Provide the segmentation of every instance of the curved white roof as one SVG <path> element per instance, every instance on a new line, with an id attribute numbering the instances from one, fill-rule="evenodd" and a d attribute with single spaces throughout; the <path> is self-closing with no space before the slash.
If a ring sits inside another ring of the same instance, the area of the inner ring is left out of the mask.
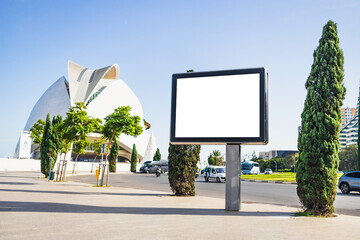
<path id="1" fill-rule="evenodd" d="M 134 93 L 127 85 L 124 81 L 119 79 L 119 66 L 116 64 L 95 70 L 89 69 L 68 60 L 68 74 L 69 82 L 63 77 L 58 80 L 43 94 L 35 105 L 26 124 L 24 130 L 29 130 L 37 120 L 41 119 L 45 120 L 48 112 L 52 116 L 57 115 L 62 115 L 65 119 L 68 108 L 76 102 L 86 102 L 88 109 L 88 114 L 93 117 L 103 119 L 114 111 L 115 108 L 128 105 L 132 108 L 131 115 L 138 115 L 142 119 L 144 118 L 141 103 Z M 135 143 L 139 155 L 144 156 L 147 147 L 150 139 L 151 135 L 145 131 L 137 138 L 131 136 L 121 135 L 119 141 L 124 145 L 131 150 Z M 143 121 L 139 122 L 145 130 Z M 151 140 L 155 142 L 155 137 Z M 152 152 L 154 147 L 152 146 Z"/>

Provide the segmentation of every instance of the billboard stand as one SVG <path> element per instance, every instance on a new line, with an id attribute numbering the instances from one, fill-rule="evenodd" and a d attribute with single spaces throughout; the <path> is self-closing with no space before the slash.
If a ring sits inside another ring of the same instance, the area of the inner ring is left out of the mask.
<path id="1" fill-rule="evenodd" d="M 226 144 L 226 177 L 225 200 L 225 210 L 230 211 L 239 211 L 241 207 L 241 171 L 240 166 L 241 146 L 238 144 Z"/>
<path id="2" fill-rule="evenodd" d="M 241 149 L 241 145 L 266 145 L 268 141 L 268 72 L 266 68 L 257 68 L 241 69 L 201 72 L 190 72 L 173 74 L 172 81 L 171 119 L 170 130 L 170 140 L 171 144 L 210 145 L 222 144 L 226 145 L 226 178 L 225 209 L 229 211 L 239 211 L 241 203 L 241 167 L 240 163 Z M 214 116 L 214 111 L 218 111 L 218 116 Z"/>

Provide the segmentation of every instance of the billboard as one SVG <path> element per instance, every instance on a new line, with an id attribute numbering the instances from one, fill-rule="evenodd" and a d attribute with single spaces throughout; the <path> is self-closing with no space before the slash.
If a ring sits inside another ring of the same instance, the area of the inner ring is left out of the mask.
<path id="1" fill-rule="evenodd" d="M 32 140 L 30 136 L 30 132 L 26 131 L 22 131 L 20 137 L 19 157 L 20 158 L 30 158 L 31 148 L 31 146 Z"/>
<path id="2" fill-rule="evenodd" d="M 267 72 L 266 68 L 254 68 L 252 69 L 244 69 L 204 72 L 200 72 L 173 74 L 172 83 L 171 119 L 170 140 L 171 144 L 224 144 L 228 143 L 245 144 L 267 144 L 268 140 L 267 88 Z"/>

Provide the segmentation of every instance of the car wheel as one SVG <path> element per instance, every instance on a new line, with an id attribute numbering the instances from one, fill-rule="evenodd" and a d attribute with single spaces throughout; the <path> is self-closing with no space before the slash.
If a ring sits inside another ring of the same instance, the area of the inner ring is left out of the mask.
<path id="1" fill-rule="evenodd" d="M 350 190 L 349 185 L 347 183 L 343 183 L 340 185 L 340 189 L 343 194 L 349 194 Z"/>
<path id="2" fill-rule="evenodd" d="M 217 176 L 216 181 L 219 183 L 221 183 L 221 179 L 218 177 Z"/>
<path id="3" fill-rule="evenodd" d="M 205 176 L 204 179 L 205 177 L 205 182 L 208 182 L 209 180 L 209 178 Z"/>

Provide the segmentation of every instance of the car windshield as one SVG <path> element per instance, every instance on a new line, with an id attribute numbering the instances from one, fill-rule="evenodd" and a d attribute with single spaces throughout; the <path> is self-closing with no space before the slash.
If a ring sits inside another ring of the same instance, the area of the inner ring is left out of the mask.
<path id="1" fill-rule="evenodd" d="M 217 171 L 215 172 L 220 173 L 225 173 L 226 172 L 225 168 L 219 168 L 215 170 Z"/>

